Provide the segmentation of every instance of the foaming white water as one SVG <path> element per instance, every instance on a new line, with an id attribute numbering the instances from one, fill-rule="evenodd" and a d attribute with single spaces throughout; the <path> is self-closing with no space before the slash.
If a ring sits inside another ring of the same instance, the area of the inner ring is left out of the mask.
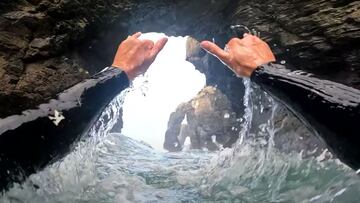
<path id="1" fill-rule="evenodd" d="M 188 174 L 201 174 L 197 172 L 206 166 L 212 154 L 199 151 L 175 154 L 158 152 L 149 146 L 120 134 L 110 132 L 117 120 L 125 96 L 127 92 L 123 92 L 110 103 L 90 131 L 89 136 L 77 144 L 73 151 L 65 157 L 35 174 L 30 176 L 26 182 L 21 185 L 16 184 L 8 191 L 0 197 L 0 203 L 26 202 L 37 203 L 50 203 L 59 202 L 63 203 L 76 202 L 119 203 L 142 202 L 158 202 L 162 203 L 175 202 L 185 202 L 198 201 L 199 197 L 197 190 L 193 183 L 200 178 L 192 177 Z"/>
<path id="2" fill-rule="evenodd" d="M 205 76 L 195 69 L 191 63 L 186 61 L 186 45 L 187 37 L 169 37 L 168 43 L 160 53 L 155 61 L 148 70 L 144 77 L 139 77 L 134 81 L 129 93 L 126 95 L 123 110 L 124 127 L 121 133 L 134 139 L 146 142 L 156 149 L 163 150 L 164 136 L 167 128 L 167 124 L 170 114 L 175 111 L 176 107 L 180 104 L 190 100 L 205 86 L 206 80 Z M 146 33 L 141 36 L 142 39 L 149 39 L 155 41 L 166 35 L 158 33 Z"/>

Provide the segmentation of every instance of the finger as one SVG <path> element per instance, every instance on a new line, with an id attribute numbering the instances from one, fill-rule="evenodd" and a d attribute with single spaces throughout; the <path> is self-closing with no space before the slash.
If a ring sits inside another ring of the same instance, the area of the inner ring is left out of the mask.
<path id="1" fill-rule="evenodd" d="M 140 37 L 142 34 L 141 32 L 138 32 L 134 34 L 130 37 L 136 38 L 136 39 Z"/>
<path id="2" fill-rule="evenodd" d="M 229 55 L 230 54 L 226 52 L 215 44 L 211 42 L 207 41 L 202 41 L 204 42 L 201 42 L 200 46 L 207 51 L 216 56 L 223 61 L 228 61 Z"/>
<path id="3" fill-rule="evenodd" d="M 168 38 L 164 37 L 165 38 L 162 38 L 156 42 L 151 52 L 150 57 L 153 59 L 157 58 L 156 57 L 159 53 L 165 46 L 168 41 Z"/>
<path id="4" fill-rule="evenodd" d="M 259 35 L 245 34 L 244 33 L 244 38 L 255 41 L 258 40 L 259 40 L 261 39 L 257 36 Z M 259 34 L 261 32 L 256 32 L 256 34 Z"/>

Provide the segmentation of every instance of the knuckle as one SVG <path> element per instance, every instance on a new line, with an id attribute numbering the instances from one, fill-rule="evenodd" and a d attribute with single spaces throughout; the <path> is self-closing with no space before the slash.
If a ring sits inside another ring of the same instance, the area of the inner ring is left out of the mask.
<path id="1" fill-rule="evenodd" d="M 149 49 L 153 48 L 154 44 L 152 41 L 148 41 L 147 39 L 147 41 L 143 41 L 142 44 L 144 47 Z"/>
<path id="2" fill-rule="evenodd" d="M 152 44 L 154 44 L 153 41 L 149 40 L 144 40 L 143 43 L 147 45 Z"/>
<path id="3" fill-rule="evenodd" d="M 228 44 L 230 45 L 233 44 L 237 43 L 239 39 L 237 38 L 232 38 L 229 42 Z"/>

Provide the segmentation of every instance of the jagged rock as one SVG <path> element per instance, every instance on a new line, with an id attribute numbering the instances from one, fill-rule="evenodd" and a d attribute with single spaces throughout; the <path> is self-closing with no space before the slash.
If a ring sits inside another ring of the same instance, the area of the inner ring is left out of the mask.
<path id="1" fill-rule="evenodd" d="M 3 80 L 0 80 L 0 103 L 1 101 L 0 115 L 11 113 L 17 113 L 18 109 L 24 109 L 33 108 L 42 101 L 51 99 L 54 95 L 70 86 L 71 86 L 88 77 L 88 76 L 82 68 L 71 61 L 64 58 L 53 58 L 47 60 L 26 64 L 19 77 L 14 74 L 7 74 L 7 72 L 2 75 Z M 15 68 L 11 68 L 11 72 L 15 70 Z M 9 67 L 9 64 L 4 66 Z M 19 66 L 23 64 L 19 64 Z M 1 70 L 0 75 L 1 77 Z"/>
<path id="2" fill-rule="evenodd" d="M 200 46 L 200 42 L 195 39 L 192 37 L 188 37 L 186 44 L 186 60 L 190 62 L 201 72 L 207 76 L 210 72 L 210 67 L 208 61 L 210 60 L 208 55 L 207 55 L 205 50 L 203 50 Z M 209 83 L 208 79 L 207 78 L 207 83 Z"/>
<path id="3" fill-rule="evenodd" d="M 192 63 L 198 70 L 206 75 L 207 85 L 215 86 L 220 91 L 225 95 L 230 102 L 231 107 L 239 118 L 243 113 L 243 100 L 244 90 L 243 83 L 242 79 L 236 77 L 234 73 L 229 69 L 224 67 L 222 63 L 218 59 L 213 57 L 208 54 L 200 47 L 200 43 L 195 39 L 191 37 L 189 37 L 186 44 L 186 60 Z"/>
<path id="4" fill-rule="evenodd" d="M 27 0 L 28 2 L 34 5 L 40 4 L 39 3 L 43 0 Z"/>
<path id="5" fill-rule="evenodd" d="M 24 49 L 26 49 L 28 45 L 28 43 L 26 40 L 19 37 L 10 32 L 2 31 L 4 32 L 0 32 L 0 49 L 4 51 L 24 51 Z"/>
<path id="6" fill-rule="evenodd" d="M 87 61 L 77 54 L 76 48 L 86 35 L 93 34 L 94 29 L 97 34 L 97 29 L 101 30 L 115 22 L 121 16 L 129 12 L 125 11 L 133 6 L 132 1 L 122 0 L 117 0 L 107 3 L 102 0 L 71 1 L 67 0 L 52 1 L 50 0 L 44 0 L 14 1 L 4 0 L 0 2 L 0 64 L 0 118 L 16 113 L 20 113 L 27 108 L 35 108 L 39 103 L 43 102 L 72 85 L 89 76 L 84 69 L 86 69 L 93 73 L 105 68 L 103 65 L 90 70 L 84 66 L 82 62 Z"/>
<path id="7" fill-rule="evenodd" d="M 360 38 L 360 32 L 359 15 L 360 5 L 359 1 L 351 1 L 301 0 L 278 0 L 265 3 L 261 0 L 248 1 L 240 0 L 238 1 L 233 1 L 231 6 L 235 9 L 229 9 L 229 14 L 227 20 L 233 24 L 241 24 L 259 31 L 264 39 L 270 43 L 272 48 L 277 52 L 278 60 L 285 60 L 297 69 L 301 69 L 309 71 L 321 77 L 349 85 L 360 89 L 359 77 L 360 79 L 360 70 L 359 66 L 360 60 L 359 50 Z"/>
<path id="8" fill-rule="evenodd" d="M 170 151 L 180 151 L 183 147 L 186 137 L 190 137 L 192 149 L 201 149 L 206 148 L 209 150 L 218 150 L 220 146 L 229 147 L 238 139 L 238 127 L 239 123 L 236 117 L 236 113 L 232 110 L 230 102 L 224 94 L 214 87 L 207 86 L 192 100 L 179 106 L 174 113 L 172 113 L 169 120 L 168 127 L 165 138 L 164 148 Z"/>
<path id="9" fill-rule="evenodd" d="M 29 44 L 29 48 L 26 53 L 25 58 L 26 59 L 34 58 L 38 56 L 42 56 L 44 57 L 49 56 L 50 52 L 49 52 L 51 49 L 50 38 L 44 38 L 46 39 L 40 38 L 36 38 Z"/>
<path id="10" fill-rule="evenodd" d="M 2 57 L 0 57 L 0 78 L 1 76 L 2 78 L 5 73 L 5 67 L 7 67 L 8 62 Z"/>

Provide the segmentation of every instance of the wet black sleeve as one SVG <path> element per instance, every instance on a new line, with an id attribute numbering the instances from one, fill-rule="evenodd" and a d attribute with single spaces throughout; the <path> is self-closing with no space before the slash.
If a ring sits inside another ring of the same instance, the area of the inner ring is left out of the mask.
<path id="1" fill-rule="evenodd" d="M 360 169 L 360 131 L 358 127 L 360 126 L 360 90 L 355 89 L 344 85 L 326 80 L 322 80 L 302 71 L 290 71 L 281 65 L 273 64 L 268 64 L 260 67 L 252 74 L 251 79 L 267 92 L 284 104 L 309 127 L 313 129 L 316 133 L 327 145 L 330 150 L 342 161 L 351 167 L 356 170 Z"/>
<path id="2" fill-rule="evenodd" d="M 70 151 L 71 145 L 85 134 L 98 118 L 106 106 L 123 90 L 128 87 L 129 83 L 126 74 L 115 68 L 108 68 L 100 73 L 78 84 L 59 94 L 57 98 L 39 106 L 38 109 L 25 111 L 22 115 L 15 115 L 0 120 L 0 189 L 7 188 L 9 183 L 22 181 L 29 175 L 45 167 L 47 164 L 60 158 Z"/>

